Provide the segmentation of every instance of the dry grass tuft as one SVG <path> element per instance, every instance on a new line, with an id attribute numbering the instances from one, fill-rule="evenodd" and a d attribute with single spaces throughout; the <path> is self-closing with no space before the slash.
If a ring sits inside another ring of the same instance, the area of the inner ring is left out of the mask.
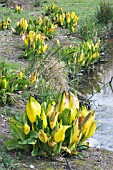
<path id="1" fill-rule="evenodd" d="M 64 62 L 59 62 L 56 58 L 52 57 L 53 58 L 49 58 L 46 62 L 44 69 L 44 79 L 50 83 L 54 90 L 61 91 L 65 91 L 63 90 L 67 91 L 68 89 L 68 76 L 66 68 Z"/>

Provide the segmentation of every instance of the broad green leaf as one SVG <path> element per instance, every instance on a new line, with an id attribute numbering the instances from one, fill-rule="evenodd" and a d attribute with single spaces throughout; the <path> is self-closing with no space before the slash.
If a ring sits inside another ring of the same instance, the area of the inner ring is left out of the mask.
<path id="1" fill-rule="evenodd" d="M 60 120 L 62 120 L 62 125 L 68 125 L 69 120 L 68 119 L 69 109 L 64 109 L 59 115 Z"/>
<path id="2" fill-rule="evenodd" d="M 25 135 L 23 129 L 23 125 L 13 118 L 10 118 L 9 123 L 10 121 L 10 131 L 13 137 L 17 139 L 21 139 L 23 141 L 25 139 Z"/>
<path id="3" fill-rule="evenodd" d="M 77 156 L 81 157 L 82 159 L 84 155 L 82 154 L 84 153 L 79 152 L 77 152 Z"/>
<path id="4" fill-rule="evenodd" d="M 36 144 L 37 140 L 32 138 L 28 138 L 30 139 L 27 139 L 21 142 L 18 143 L 24 145 L 27 144 Z"/>
<path id="5" fill-rule="evenodd" d="M 34 139 L 38 138 L 38 133 L 36 131 L 32 131 L 32 129 L 27 136 L 29 138 L 36 138 Z"/>
<path id="6" fill-rule="evenodd" d="M 88 148 L 88 146 L 86 145 L 81 145 L 76 148 L 79 150 L 87 150 Z"/>
<path id="7" fill-rule="evenodd" d="M 11 95 L 11 93 L 9 92 L 4 93 L 7 95 Z"/>
<path id="8" fill-rule="evenodd" d="M 27 121 L 27 115 L 25 111 L 22 116 L 22 122 L 24 125 Z"/>
<path id="9" fill-rule="evenodd" d="M 38 149 L 39 148 L 34 148 L 32 152 L 31 153 L 32 156 L 37 156 L 39 152 Z"/>
<path id="10" fill-rule="evenodd" d="M 39 116 L 36 116 L 36 131 L 40 131 L 38 130 L 43 128 L 43 122 Z"/>
<path id="11" fill-rule="evenodd" d="M 61 142 L 57 143 L 57 144 L 54 148 L 54 153 L 55 155 L 60 154 L 61 149 L 62 145 L 62 142 Z"/>
<path id="12" fill-rule="evenodd" d="M 44 102 L 41 104 L 41 106 L 44 110 L 44 112 L 46 112 L 47 104 L 48 103 Z"/>
<path id="13" fill-rule="evenodd" d="M 25 148 L 21 145 L 19 145 L 19 140 L 15 139 L 8 139 L 5 143 L 4 141 L 4 146 L 5 144 L 8 150 L 17 149 L 27 149 Z"/>
<path id="14" fill-rule="evenodd" d="M 19 140 L 17 139 L 11 138 L 13 139 L 9 139 L 3 143 L 9 148 L 11 147 L 11 148 L 15 147 L 14 148 L 18 146 L 19 144 Z"/>

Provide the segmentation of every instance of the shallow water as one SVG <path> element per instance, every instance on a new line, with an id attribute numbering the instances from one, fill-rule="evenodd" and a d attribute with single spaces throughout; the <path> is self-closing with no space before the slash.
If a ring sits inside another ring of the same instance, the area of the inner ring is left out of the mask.
<path id="1" fill-rule="evenodd" d="M 87 83 L 86 81 L 85 87 L 87 95 L 88 98 L 92 96 L 93 96 L 91 99 L 92 108 L 95 110 L 96 118 L 98 121 L 98 125 L 96 125 L 100 128 L 95 132 L 94 136 L 90 139 L 90 145 L 95 147 L 104 148 L 113 151 L 113 79 L 110 87 L 109 84 L 112 76 L 113 78 L 113 40 L 109 42 L 112 48 L 110 50 L 110 57 L 107 58 L 108 62 L 103 64 L 100 64 L 100 66 L 98 66 L 94 74 L 88 78 L 87 79 Z M 107 87 L 102 88 L 102 87 L 107 84 Z M 91 94 L 91 93 L 97 93 L 92 95 Z M 82 92 L 82 89 L 81 90 Z"/>
<path id="2" fill-rule="evenodd" d="M 111 86 L 106 87 L 106 88 L 101 90 L 100 92 L 93 96 L 92 100 L 95 101 L 95 106 L 93 103 L 93 106 L 96 111 L 96 116 L 98 121 L 98 125 L 101 125 L 99 129 L 96 132 L 92 139 L 92 144 L 93 142 L 94 146 L 101 147 L 106 149 L 111 150 L 113 151 L 113 82 L 112 80 Z M 102 71 L 103 69 L 103 74 L 101 75 L 102 79 L 102 81 L 104 84 L 108 83 L 113 75 L 113 50 L 112 48 L 111 58 L 108 59 L 108 63 L 104 64 L 106 65 L 101 66 Z"/>

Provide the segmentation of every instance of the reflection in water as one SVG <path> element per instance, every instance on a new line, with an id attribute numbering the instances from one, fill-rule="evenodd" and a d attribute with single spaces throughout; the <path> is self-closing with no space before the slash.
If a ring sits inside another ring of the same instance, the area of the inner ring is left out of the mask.
<path id="1" fill-rule="evenodd" d="M 109 84 L 108 87 L 104 88 L 100 91 L 101 92 L 93 96 L 93 100 L 97 100 L 100 105 L 103 104 L 107 105 L 108 106 L 113 106 L 113 81 L 112 79 L 111 86 Z M 113 76 L 113 47 L 111 50 L 111 56 L 112 57 L 108 58 L 108 62 L 100 66 L 100 71 L 102 71 L 101 74 L 102 72 L 101 77 L 101 81 L 104 85 L 109 82 L 110 82 L 110 81 Z M 99 86 L 102 87 L 102 85 Z M 97 81 L 98 83 L 98 78 Z"/>
<path id="2" fill-rule="evenodd" d="M 101 64 L 96 65 L 94 70 L 95 71 L 91 73 L 90 76 L 84 75 L 83 79 L 82 80 L 80 85 L 79 83 L 78 91 L 79 91 L 83 94 L 91 97 L 92 94 L 93 98 L 94 98 L 99 95 L 102 99 L 102 97 L 104 98 L 109 97 L 113 97 L 113 81 L 112 79 L 111 86 L 109 84 L 110 81 L 113 76 L 113 48 L 111 51 L 111 56 L 108 58 L 107 59 L 108 62 Z M 93 95 L 98 92 L 99 92 L 98 95 Z M 101 89 L 102 87 L 102 91 Z"/>
<path id="3" fill-rule="evenodd" d="M 97 92 L 101 92 L 100 91 L 101 84 L 103 86 L 102 78 L 102 74 L 103 70 L 100 70 L 100 68 L 98 64 L 94 72 L 92 72 L 89 76 L 85 75 L 84 76 L 83 78 L 82 76 L 82 80 L 80 84 L 79 83 L 78 92 L 79 90 L 82 94 L 86 95 L 91 94 L 89 95 L 93 94 L 92 95 Z"/>
<path id="4" fill-rule="evenodd" d="M 91 101 L 92 99 L 92 107 L 96 112 L 96 118 L 98 121 L 98 126 L 100 126 L 100 127 L 96 132 L 92 138 L 90 140 L 91 146 L 100 147 L 113 151 L 113 81 L 112 79 L 111 86 L 108 85 L 108 87 L 102 88 L 106 83 L 110 82 L 111 78 L 112 76 L 113 78 L 113 40 L 109 43 L 111 43 L 111 48 L 112 46 L 110 53 L 111 53 L 111 57 L 107 58 L 108 62 L 97 67 L 95 71 L 90 77 L 86 77 L 85 80 L 84 82 L 83 80 L 84 87 L 82 87 L 83 85 L 80 86 L 79 91 L 82 93 L 86 94 L 88 98 L 92 96 Z M 94 96 L 92 95 L 96 92 L 97 92 Z M 99 89 L 103 88 L 102 89 L 102 90 Z"/>

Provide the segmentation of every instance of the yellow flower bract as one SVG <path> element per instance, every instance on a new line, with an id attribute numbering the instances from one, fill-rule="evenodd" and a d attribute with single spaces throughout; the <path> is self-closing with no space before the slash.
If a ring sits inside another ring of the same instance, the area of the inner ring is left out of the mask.
<path id="1" fill-rule="evenodd" d="M 26 107 L 26 111 L 28 118 L 32 124 L 33 123 L 36 122 L 36 118 L 37 114 L 39 117 L 41 113 L 41 105 L 31 96 L 30 95 L 29 101 L 27 103 Z"/>
<path id="2" fill-rule="evenodd" d="M 28 124 L 24 124 L 24 128 L 23 126 L 24 130 L 24 133 L 27 135 L 30 131 L 30 126 Z"/>

